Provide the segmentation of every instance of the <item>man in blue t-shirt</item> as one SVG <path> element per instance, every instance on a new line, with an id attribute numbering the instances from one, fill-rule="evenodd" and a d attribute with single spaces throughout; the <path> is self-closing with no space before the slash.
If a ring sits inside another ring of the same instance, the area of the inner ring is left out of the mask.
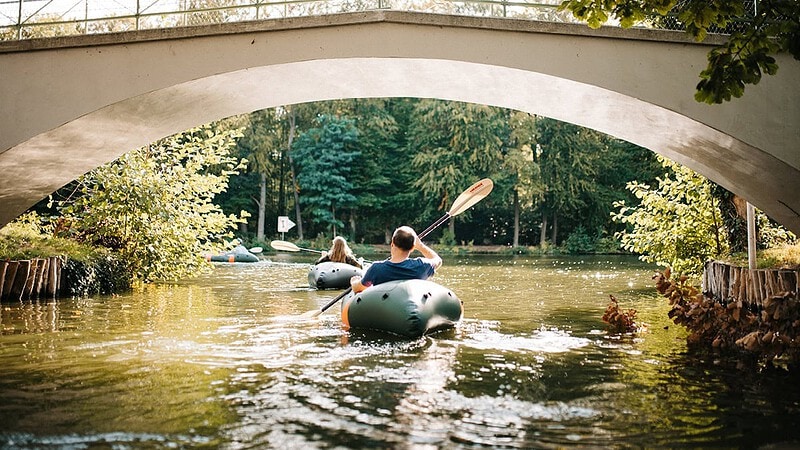
<path id="1" fill-rule="evenodd" d="M 434 275 L 435 271 L 442 265 L 442 259 L 437 253 L 421 241 L 414 230 L 406 225 L 395 230 L 392 237 L 390 249 L 391 257 L 386 260 L 373 263 L 367 270 L 362 277 L 355 276 L 350 279 L 353 292 L 358 293 L 370 286 L 396 280 L 417 279 L 427 279 Z M 410 253 L 415 249 L 421 252 L 424 257 L 409 258 Z"/>

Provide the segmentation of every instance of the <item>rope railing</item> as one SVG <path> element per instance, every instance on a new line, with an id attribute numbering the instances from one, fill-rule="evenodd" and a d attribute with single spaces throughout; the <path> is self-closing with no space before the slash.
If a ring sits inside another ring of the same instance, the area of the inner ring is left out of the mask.
<path id="1" fill-rule="evenodd" d="M 578 22 L 569 12 L 556 10 L 562 0 L 513 1 L 489 0 L 262 0 L 55 0 L 0 0 L 0 40 L 16 40 L 82 34 L 92 34 L 259 20 L 378 10 L 394 10 L 485 17 L 502 17 L 563 23 Z M 643 25 L 665 29 L 683 29 L 678 20 L 662 20 L 657 24 Z"/>

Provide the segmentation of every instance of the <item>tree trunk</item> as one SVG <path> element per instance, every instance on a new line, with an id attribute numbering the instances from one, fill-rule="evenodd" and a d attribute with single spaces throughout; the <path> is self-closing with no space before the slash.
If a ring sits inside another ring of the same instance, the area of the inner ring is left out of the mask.
<path id="1" fill-rule="evenodd" d="M 546 244 L 546 240 L 547 218 L 546 216 L 543 212 L 540 234 L 540 239 L 539 243 L 540 247 L 544 247 Z"/>
<path id="2" fill-rule="evenodd" d="M 552 236 L 552 244 L 557 247 L 557 240 L 558 226 L 557 217 L 558 217 L 556 212 L 554 212 L 553 215 Z"/>
<path id="3" fill-rule="evenodd" d="M 349 217 L 350 229 L 350 239 L 351 241 L 355 241 L 356 237 L 356 222 L 355 211 L 351 210 Z"/>
<path id="4" fill-rule="evenodd" d="M 331 205 L 331 211 L 333 220 L 332 225 L 333 237 L 337 236 L 336 219 L 336 210 L 334 205 Z"/>
<path id="5" fill-rule="evenodd" d="M 290 127 L 288 139 L 288 148 L 287 153 L 289 156 L 289 162 L 291 171 L 291 175 L 294 198 L 295 202 L 296 222 L 298 229 L 298 237 L 301 241 L 304 239 L 299 197 L 293 161 L 291 156 L 291 152 L 296 126 L 296 119 L 294 109 L 291 105 L 288 109 L 289 113 L 289 119 Z"/>
<path id="6" fill-rule="evenodd" d="M 286 196 L 285 177 L 286 163 L 285 159 L 288 152 L 286 151 L 281 151 L 280 164 L 280 170 L 278 210 L 279 214 L 277 215 L 286 216 Z"/>
<path id="7" fill-rule="evenodd" d="M 512 247 L 519 247 L 519 221 L 520 213 L 519 196 L 518 191 L 514 188 L 514 223 L 513 242 Z"/>
<path id="8" fill-rule="evenodd" d="M 261 173 L 260 186 L 260 199 L 258 203 L 258 217 L 257 236 L 257 240 L 262 241 L 264 240 L 265 232 L 265 221 L 266 187 L 266 174 Z"/>
<path id="9" fill-rule="evenodd" d="M 744 253 L 747 249 L 747 240 L 746 201 L 742 198 L 737 196 L 719 185 L 712 184 L 711 191 L 712 197 L 717 199 L 717 204 L 722 216 L 722 223 L 727 231 L 729 251 L 735 253 Z"/>

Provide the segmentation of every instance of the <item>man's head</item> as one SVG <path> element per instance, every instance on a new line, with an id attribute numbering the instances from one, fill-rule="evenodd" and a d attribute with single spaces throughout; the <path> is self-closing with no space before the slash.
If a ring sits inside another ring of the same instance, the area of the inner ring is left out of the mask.
<path id="1" fill-rule="evenodd" d="M 401 226 L 395 230 L 392 239 L 392 243 L 397 247 L 402 250 L 407 251 L 411 251 L 414 247 L 416 239 L 416 234 L 414 230 L 410 227 L 406 226 Z"/>

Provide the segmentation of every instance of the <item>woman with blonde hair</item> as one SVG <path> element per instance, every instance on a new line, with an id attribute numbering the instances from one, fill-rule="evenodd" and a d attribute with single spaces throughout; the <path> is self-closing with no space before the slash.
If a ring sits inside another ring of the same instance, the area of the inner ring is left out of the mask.
<path id="1" fill-rule="evenodd" d="M 321 257 L 314 263 L 317 264 L 328 261 L 335 262 L 346 263 L 362 269 L 362 266 L 356 258 L 344 238 L 340 236 L 336 236 L 333 240 L 331 249 L 327 252 L 323 252 Z"/>

